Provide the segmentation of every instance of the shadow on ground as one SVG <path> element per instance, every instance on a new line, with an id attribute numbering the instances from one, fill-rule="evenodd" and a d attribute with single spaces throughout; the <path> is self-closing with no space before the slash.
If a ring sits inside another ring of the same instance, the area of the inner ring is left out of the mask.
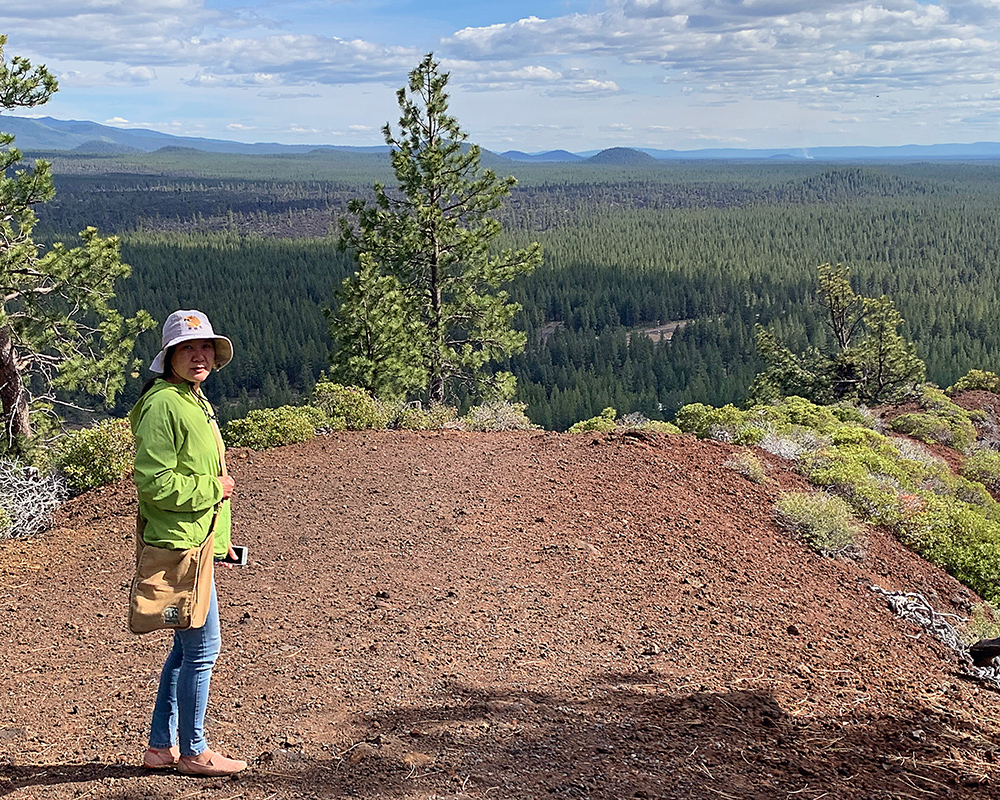
<path id="1" fill-rule="evenodd" d="M 455 685 L 424 706 L 396 709 L 371 720 L 366 738 L 328 760 L 311 763 L 283 751 L 246 778 L 246 782 L 280 795 L 295 786 L 299 795 L 321 797 L 356 796 L 472 797 L 669 798 L 806 798 L 981 797 L 995 796 L 988 780 L 999 744 L 973 725 L 950 719 L 931 703 L 904 710 L 897 716 L 869 718 L 861 705 L 842 717 L 822 717 L 786 713 L 767 691 L 669 693 L 655 673 L 636 675 L 603 675 L 589 684 L 586 693 L 481 692 Z"/>

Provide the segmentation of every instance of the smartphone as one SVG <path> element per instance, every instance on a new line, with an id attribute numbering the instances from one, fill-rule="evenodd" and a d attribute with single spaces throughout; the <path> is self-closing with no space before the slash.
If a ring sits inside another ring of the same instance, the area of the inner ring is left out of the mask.
<path id="1" fill-rule="evenodd" d="M 232 565 L 243 566 L 247 564 L 248 550 L 247 546 L 231 545 L 231 549 L 235 554 L 235 559 L 228 553 L 225 558 L 221 559 L 221 563 L 234 564 Z"/>

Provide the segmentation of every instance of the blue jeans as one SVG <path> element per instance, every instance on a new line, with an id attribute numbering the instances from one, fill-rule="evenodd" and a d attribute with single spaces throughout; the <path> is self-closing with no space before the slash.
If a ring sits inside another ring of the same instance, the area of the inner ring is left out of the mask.
<path id="1" fill-rule="evenodd" d="M 173 646 L 163 667 L 153 713 L 148 746 L 163 749 L 178 743 L 183 756 L 197 756 L 208 748 L 204 732 L 204 722 L 213 666 L 221 648 L 221 638 L 216 590 L 213 582 L 210 606 L 205 625 L 201 628 L 175 631 Z"/>

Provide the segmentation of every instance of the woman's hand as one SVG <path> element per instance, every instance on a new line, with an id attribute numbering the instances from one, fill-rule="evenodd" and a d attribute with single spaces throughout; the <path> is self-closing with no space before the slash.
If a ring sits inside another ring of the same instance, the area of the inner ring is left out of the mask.
<path id="1" fill-rule="evenodd" d="M 227 557 L 230 561 L 237 561 L 237 555 L 232 546 L 230 544 Z M 233 563 L 228 563 L 225 561 L 216 561 L 216 566 L 221 565 L 228 569 L 232 569 L 234 565 Z"/>
<path id="2" fill-rule="evenodd" d="M 222 497 L 224 500 L 230 498 L 234 490 L 235 482 L 232 477 L 225 475 L 218 478 L 222 486 L 223 493 Z"/>

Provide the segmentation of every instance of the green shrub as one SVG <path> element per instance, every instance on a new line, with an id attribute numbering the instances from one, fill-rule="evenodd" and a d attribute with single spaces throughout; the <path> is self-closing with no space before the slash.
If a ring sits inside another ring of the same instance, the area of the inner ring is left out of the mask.
<path id="1" fill-rule="evenodd" d="M 856 423 L 863 421 L 864 417 L 855 409 L 845 406 L 824 406 L 815 404 L 801 397 L 790 396 L 777 403 L 776 407 L 782 414 L 782 421 L 791 424 L 809 427 L 822 432 L 835 428 L 848 421 Z"/>
<path id="2" fill-rule="evenodd" d="M 965 390 L 980 390 L 1000 394 L 1000 376 L 992 372 L 973 369 L 946 390 L 947 394 L 952 395 Z"/>
<path id="3" fill-rule="evenodd" d="M 840 404 L 828 407 L 833 416 L 841 422 L 867 428 L 874 428 L 876 424 L 876 417 L 867 409 L 850 405 Z"/>
<path id="4" fill-rule="evenodd" d="M 442 403 L 433 402 L 425 409 L 420 402 L 397 405 L 386 412 L 389 427 L 407 430 L 437 430 L 448 427 L 460 427 L 456 408 Z"/>
<path id="5" fill-rule="evenodd" d="M 906 434 L 926 443 L 936 443 L 948 445 L 960 451 L 965 451 L 975 442 L 976 436 L 975 429 L 970 420 L 951 420 L 936 414 L 928 413 L 911 413 L 902 415 L 891 421 L 890 428 L 894 431 Z"/>
<path id="6" fill-rule="evenodd" d="M 952 437 L 951 429 L 944 421 L 932 415 L 924 413 L 909 413 L 898 416 L 890 422 L 890 429 L 896 432 L 906 434 L 926 443 L 950 444 Z"/>
<path id="7" fill-rule="evenodd" d="M 56 470 L 63 476 L 70 491 L 75 494 L 113 483 L 130 473 L 134 464 L 135 444 L 128 420 L 122 419 L 108 419 L 88 428 L 68 432 L 55 442 L 48 457 L 48 466 Z"/>
<path id="8" fill-rule="evenodd" d="M 616 422 L 616 429 L 635 431 L 643 431 L 657 433 L 663 433 L 677 435 L 683 432 L 675 425 L 668 422 L 648 419 L 645 415 L 640 412 L 633 412 L 626 415 Z"/>
<path id="9" fill-rule="evenodd" d="M 973 416 L 950 400 L 945 393 L 938 388 L 928 384 L 921 387 L 918 402 L 924 413 L 902 415 L 894 420 L 890 427 L 897 432 L 905 433 L 927 443 L 942 443 L 966 453 L 976 440 L 976 431 L 973 422 Z"/>
<path id="10" fill-rule="evenodd" d="M 944 492 L 939 488 L 937 493 L 941 496 L 949 496 L 965 503 L 987 509 L 996 504 L 989 492 L 981 483 L 959 476 L 955 476 L 946 484 Z"/>
<path id="11" fill-rule="evenodd" d="M 321 409 L 308 406 L 300 407 L 284 406 L 272 409 L 258 409 L 250 411 L 245 418 L 231 421 L 222 429 L 223 439 L 228 446 L 237 447 L 246 447 L 256 450 L 262 450 L 298 442 L 306 441 L 314 437 L 317 429 L 329 425 L 330 419 Z"/>
<path id="12" fill-rule="evenodd" d="M 990 517 L 991 509 L 979 507 L 958 501 L 953 497 L 944 497 L 929 493 L 922 496 L 925 506 L 923 510 L 906 518 L 899 527 L 901 537 L 909 546 L 926 559 L 940 566 L 985 599 L 995 602 L 1000 596 L 1000 523 Z"/>
<path id="13" fill-rule="evenodd" d="M 891 525 L 899 522 L 901 518 L 897 501 L 900 491 L 908 488 L 890 474 L 874 471 L 859 460 L 848 457 L 841 453 L 830 453 L 824 450 L 822 456 L 811 463 L 816 467 L 807 472 L 810 482 L 847 501 L 858 515 L 877 524 Z"/>
<path id="14" fill-rule="evenodd" d="M 962 467 L 962 474 L 968 479 L 979 482 L 989 489 L 995 491 L 1000 490 L 1000 452 L 986 449 L 982 449 L 974 452 L 965 462 Z"/>
<path id="15" fill-rule="evenodd" d="M 653 433 L 660 433 L 674 435 L 679 435 L 683 433 L 680 428 L 672 423 L 658 420 L 648 420 L 639 430 L 647 431 Z"/>
<path id="16" fill-rule="evenodd" d="M 984 486 L 984 482 L 1000 484 L 1000 458 L 985 450 L 969 458 L 963 475 L 953 475 L 945 462 L 913 439 L 885 436 L 873 429 L 873 418 L 863 410 L 845 406 L 821 407 L 795 397 L 741 411 L 731 406 L 718 409 L 695 403 L 680 409 L 677 418 L 681 428 L 699 435 L 713 435 L 726 426 L 733 441 L 745 440 L 763 430 L 760 448 L 795 461 L 810 482 L 840 499 L 859 519 L 888 528 L 920 555 L 944 569 L 984 597 L 1000 599 L 1000 507 Z M 937 388 L 926 384 L 918 394 L 921 412 L 899 417 L 892 427 L 929 442 L 947 441 L 959 449 L 966 449 L 975 441 L 974 414 L 961 409 Z M 836 551 L 837 544 L 819 549 Z M 792 508 L 807 501 L 790 501 Z"/>
<path id="17" fill-rule="evenodd" d="M 468 430 L 485 432 L 498 431 L 529 430 L 536 428 L 526 414 L 527 405 L 523 403 L 514 403 L 503 401 L 483 404 L 471 407 L 463 419 L 463 424 Z"/>
<path id="18" fill-rule="evenodd" d="M 893 440 L 879 434 L 857 435 L 860 429 L 850 426 L 832 435 L 841 442 L 801 458 L 800 467 L 811 483 L 845 499 L 859 516 L 876 524 L 893 526 L 900 523 L 906 511 L 899 497 L 926 490 L 931 480 L 942 494 L 950 494 L 963 489 L 941 460 L 926 461 L 902 458 Z"/>
<path id="19" fill-rule="evenodd" d="M 971 615 L 962 634 L 963 639 L 970 644 L 983 639 L 1000 638 L 1000 612 L 995 604 L 988 602 L 984 602 L 973 607 Z"/>
<path id="20" fill-rule="evenodd" d="M 748 445 L 758 445 L 763 441 L 782 436 L 793 429 L 810 430 L 813 438 L 837 429 L 847 422 L 857 426 L 872 427 L 872 419 L 857 409 L 847 406 L 820 406 L 800 397 L 791 396 L 766 405 L 756 405 L 743 412 L 732 405 L 716 408 L 697 403 L 682 407 L 675 416 L 675 422 L 682 431 L 693 433 L 700 438 L 710 438 Z"/>
<path id="21" fill-rule="evenodd" d="M 823 493 L 795 493 L 784 494 L 775 505 L 776 516 L 781 524 L 789 529 L 816 551 L 824 555 L 856 555 L 860 552 L 857 542 L 861 530 L 854 518 L 849 507 L 842 499 Z"/>
<path id="22" fill-rule="evenodd" d="M 834 431 L 831 436 L 832 445 L 839 446 L 857 445 L 864 446 L 880 446 L 885 440 L 883 436 L 868 428 L 859 427 L 852 424 L 847 424 Z"/>
<path id="23" fill-rule="evenodd" d="M 762 461 L 752 453 L 748 451 L 744 451 L 734 455 L 732 458 L 724 462 L 723 466 L 731 469 L 756 484 L 762 484 L 768 481 L 766 469 Z"/>
<path id="24" fill-rule="evenodd" d="M 721 431 L 729 431 L 729 441 L 735 440 L 735 431 L 745 422 L 746 414 L 731 404 L 720 408 L 715 408 L 699 403 L 694 403 L 682 407 L 676 414 L 674 422 L 682 432 L 693 433 L 700 438 L 706 438 Z"/>
<path id="25" fill-rule="evenodd" d="M 613 431 L 616 426 L 617 411 L 612 407 L 607 407 L 602 411 L 600 415 L 586 420 L 579 421 L 570 426 L 568 433 L 576 433 L 592 431 L 607 432 Z"/>
<path id="26" fill-rule="evenodd" d="M 324 412 L 338 429 L 356 430 L 379 429 L 386 427 L 389 415 L 385 407 L 364 390 L 351 386 L 345 386 L 327 381 L 320 381 L 315 384 L 310 404 Z"/>

